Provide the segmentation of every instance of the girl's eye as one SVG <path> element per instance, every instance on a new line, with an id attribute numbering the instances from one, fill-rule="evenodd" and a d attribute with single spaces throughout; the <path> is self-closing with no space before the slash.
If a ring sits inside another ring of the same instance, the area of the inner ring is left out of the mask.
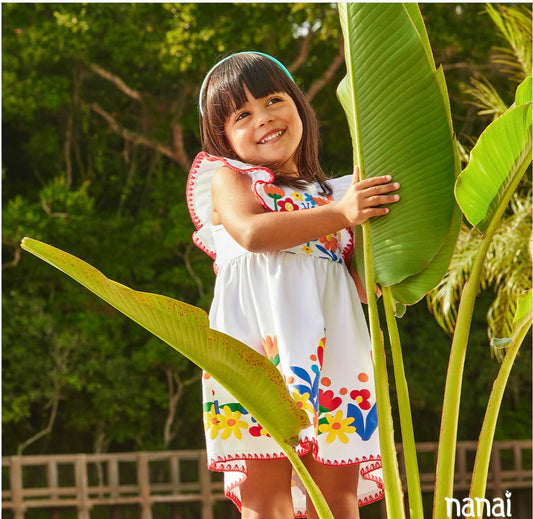
<path id="1" fill-rule="evenodd" d="M 282 99 L 279 97 L 274 97 L 270 99 L 269 98 L 268 104 L 273 104 L 277 103 L 282 102 Z"/>
<path id="2" fill-rule="evenodd" d="M 235 118 L 236 121 L 239 121 L 243 119 L 249 115 L 249 112 L 244 111 L 239 113 L 238 113 Z"/>

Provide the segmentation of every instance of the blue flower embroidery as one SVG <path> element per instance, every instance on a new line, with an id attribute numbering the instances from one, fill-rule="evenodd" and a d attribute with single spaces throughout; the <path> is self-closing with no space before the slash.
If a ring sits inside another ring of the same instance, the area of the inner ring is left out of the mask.
<path id="1" fill-rule="evenodd" d="M 364 441 L 368 441 L 377 427 L 377 408 L 375 403 L 367 414 L 365 420 L 359 407 L 350 403 L 347 407 L 347 416 L 354 418 L 353 424 L 356 428 L 356 432 Z"/>
<path id="2" fill-rule="evenodd" d="M 316 206 L 316 203 L 312 195 L 308 193 L 305 193 L 304 196 L 304 201 L 302 205 L 307 208 L 312 208 Z"/>
<path id="3" fill-rule="evenodd" d="M 306 393 L 310 395 L 309 400 L 312 404 L 315 410 L 318 410 L 319 391 L 320 371 L 319 365 L 311 365 L 311 370 L 314 374 L 313 379 L 311 376 L 305 369 L 297 366 L 291 366 L 290 369 L 295 375 L 307 383 L 307 385 L 303 384 L 294 385 L 293 387 L 301 394 Z"/>

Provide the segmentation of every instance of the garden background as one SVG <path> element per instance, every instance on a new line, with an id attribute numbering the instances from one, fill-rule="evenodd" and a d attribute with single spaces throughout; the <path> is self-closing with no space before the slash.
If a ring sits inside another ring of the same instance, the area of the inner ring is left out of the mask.
<path id="1" fill-rule="evenodd" d="M 337 12 L 332 4 L 86 4 L 2 4 L 3 71 L 2 86 L 3 305 L 2 342 L 3 454 L 89 453 L 204 448 L 199 369 L 166 345 L 43 262 L 20 252 L 19 243 L 23 235 L 39 239 L 86 260 L 111 278 L 138 290 L 159 293 L 208 309 L 215 277 L 210 258 L 191 244 L 192 225 L 185 202 L 185 186 L 189 164 L 200 149 L 196 95 L 204 75 L 219 57 L 241 50 L 254 49 L 271 53 L 287 65 L 314 105 L 322 126 L 321 155 L 324 169 L 333 175 L 348 174 L 353 159 L 347 121 L 334 92 L 345 73 Z M 461 144 L 468 150 L 493 117 L 481 114 L 471 90 L 473 80 L 487 78 L 508 106 L 512 101 L 517 84 L 504 64 L 494 62 L 495 48 L 507 45 L 481 4 L 422 4 L 421 8 L 437 64 L 443 63 L 449 91 L 454 127 Z M 409 309 L 399 323 L 417 441 L 437 441 L 450 339 L 435 321 L 424 300 Z M 486 314 L 494 295 L 490 286 L 480 295 L 468 350 L 458 440 L 476 440 L 498 363 L 488 344 Z M 513 369 L 500 415 L 496 439 L 531 439 L 531 350 L 525 347 Z"/>

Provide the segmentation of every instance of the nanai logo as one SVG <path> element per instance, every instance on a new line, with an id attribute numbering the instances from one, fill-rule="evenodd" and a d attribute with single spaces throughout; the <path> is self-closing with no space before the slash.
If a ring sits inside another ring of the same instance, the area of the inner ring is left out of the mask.
<path id="1" fill-rule="evenodd" d="M 447 509 L 447 518 L 452 516 L 461 518 L 465 517 L 482 517 L 484 512 L 486 517 L 512 517 L 511 506 L 511 491 L 505 491 L 505 500 L 502 498 L 495 498 L 491 501 L 484 498 L 465 498 L 461 501 L 457 499 L 445 497 Z"/>

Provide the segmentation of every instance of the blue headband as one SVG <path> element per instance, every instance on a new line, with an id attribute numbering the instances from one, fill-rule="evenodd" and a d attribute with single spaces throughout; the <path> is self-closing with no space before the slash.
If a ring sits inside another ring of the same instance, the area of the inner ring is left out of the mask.
<path id="1" fill-rule="evenodd" d="M 267 58 L 273 62 L 281 68 L 284 73 L 288 76 L 290 80 L 294 82 L 294 80 L 292 76 L 288 70 L 280 61 L 273 57 L 267 54 L 261 52 L 253 51 L 245 51 L 243 52 L 239 52 L 226 57 L 214 65 L 209 71 L 206 75 L 202 84 L 199 95 L 199 107 L 201 115 L 203 116 L 202 99 L 204 88 L 207 81 L 212 72 L 216 68 L 222 63 L 227 60 L 235 56 L 243 54 L 255 54 L 260 55 Z"/>

